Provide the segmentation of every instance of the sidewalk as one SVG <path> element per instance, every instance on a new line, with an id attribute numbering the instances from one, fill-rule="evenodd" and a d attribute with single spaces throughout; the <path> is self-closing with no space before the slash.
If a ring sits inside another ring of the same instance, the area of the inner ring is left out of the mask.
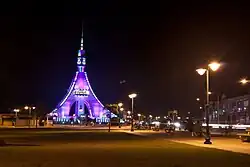
<path id="1" fill-rule="evenodd" d="M 173 139 L 167 139 L 174 142 L 187 144 L 202 147 L 219 149 L 227 151 L 235 152 L 240 153 L 250 154 L 250 143 L 244 143 L 243 141 L 242 143 L 240 139 L 224 138 L 216 138 L 218 137 L 211 139 L 212 143 L 211 145 L 205 144 L 203 144 L 204 140 L 204 139 L 191 138 Z"/>

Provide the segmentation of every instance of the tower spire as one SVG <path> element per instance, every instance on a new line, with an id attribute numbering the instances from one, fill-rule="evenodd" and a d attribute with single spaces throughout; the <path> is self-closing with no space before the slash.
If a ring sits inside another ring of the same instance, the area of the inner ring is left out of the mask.
<path id="1" fill-rule="evenodd" d="M 81 41 L 81 49 L 79 50 L 83 50 L 83 20 L 82 23 L 82 28 Z"/>

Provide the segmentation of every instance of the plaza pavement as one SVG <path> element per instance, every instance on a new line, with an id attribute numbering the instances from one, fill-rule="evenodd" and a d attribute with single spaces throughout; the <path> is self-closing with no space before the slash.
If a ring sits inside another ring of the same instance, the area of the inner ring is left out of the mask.
<path id="1" fill-rule="evenodd" d="M 211 139 L 212 143 L 211 145 L 207 144 L 203 144 L 204 140 L 203 138 L 185 138 L 169 139 L 169 140 L 174 142 L 186 144 L 196 146 L 209 148 L 213 148 L 222 150 L 234 152 L 241 153 L 250 154 L 250 143 L 243 142 L 239 139 L 228 138 L 224 137 L 216 137 Z"/>
<path id="2" fill-rule="evenodd" d="M 174 134 L 175 135 L 168 135 L 164 132 L 160 131 L 159 132 L 149 131 L 137 131 L 131 132 L 127 131 L 127 133 L 133 134 L 135 135 L 153 137 L 157 138 L 161 138 L 164 140 L 168 140 L 173 142 L 186 144 L 201 147 L 211 148 L 234 152 L 248 154 L 250 154 L 250 143 L 244 142 L 243 142 L 235 136 L 227 137 L 212 137 L 212 145 L 204 144 L 204 138 L 196 137 L 192 137 L 190 133 L 187 132 Z"/>

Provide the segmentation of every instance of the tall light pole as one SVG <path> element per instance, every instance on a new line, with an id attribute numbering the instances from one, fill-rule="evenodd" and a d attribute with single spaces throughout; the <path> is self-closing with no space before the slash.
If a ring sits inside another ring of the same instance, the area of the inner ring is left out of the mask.
<path id="1" fill-rule="evenodd" d="M 36 108 L 37 107 L 33 107 L 25 106 L 24 108 L 25 110 L 29 110 L 29 116 L 30 117 L 31 117 L 32 108 L 34 111 Z M 30 118 L 29 117 L 29 127 L 30 127 L 30 122 L 31 124 Z"/>
<path id="2" fill-rule="evenodd" d="M 17 113 L 21 111 L 18 109 L 14 109 L 15 115 L 15 122 L 16 120 L 15 125 L 16 127 L 18 117 Z"/>
<path id="3" fill-rule="evenodd" d="M 133 123 L 133 119 L 134 105 L 134 98 L 138 95 L 136 93 L 133 93 L 128 95 L 129 97 L 130 99 L 131 97 L 131 103 L 132 101 L 131 106 L 131 131 L 134 131 Z"/>
<path id="4" fill-rule="evenodd" d="M 208 67 L 206 69 L 202 68 L 196 70 L 199 75 L 204 75 L 206 72 L 206 107 L 205 111 L 206 119 L 206 135 L 205 139 L 204 144 L 212 144 L 211 139 L 209 127 L 209 96 L 211 93 L 209 90 L 209 70 L 211 69 L 213 71 L 217 71 L 219 69 L 220 65 L 220 64 L 216 62 L 211 62 L 213 63 L 208 64 Z"/>
<path id="5" fill-rule="evenodd" d="M 116 106 L 118 106 L 117 110 L 118 114 L 118 120 L 119 128 L 121 128 L 121 127 L 120 118 L 121 120 L 120 115 L 121 115 L 120 111 L 124 111 L 120 109 L 123 109 L 121 108 L 123 105 L 123 103 L 118 103 L 118 105 Z"/>
<path id="6" fill-rule="evenodd" d="M 141 113 L 140 115 L 140 113 L 136 116 L 138 116 L 139 123 L 140 121 Z"/>
<path id="7" fill-rule="evenodd" d="M 241 85 L 245 86 L 246 85 L 250 82 L 250 80 L 247 80 L 247 78 L 243 78 L 238 82 L 242 84 Z M 244 107 L 245 117 L 245 124 L 247 124 L 247 114 L 248 116 L 247 112 L 247 109 L 248 108 Z M 231 117 L 232 117 L 232 116 L 231 115 Z"/>

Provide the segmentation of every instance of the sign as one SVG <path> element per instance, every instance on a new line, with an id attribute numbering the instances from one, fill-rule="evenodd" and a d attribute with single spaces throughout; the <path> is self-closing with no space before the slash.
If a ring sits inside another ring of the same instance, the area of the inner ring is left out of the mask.
<path id="1" fill-rule="evenodd" d="M 80 95 L 87 96 L 91 93 L 88 92 L 90 91 L 86 89 L 77 89 L 76 91 L 75 89 L 73 93 L 76 95 Z"/>

